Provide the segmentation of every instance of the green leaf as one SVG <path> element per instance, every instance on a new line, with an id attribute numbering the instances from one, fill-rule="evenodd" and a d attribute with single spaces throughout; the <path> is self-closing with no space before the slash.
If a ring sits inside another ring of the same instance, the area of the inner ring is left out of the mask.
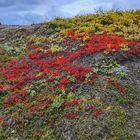
<path id="1" fill-rule="evenodd" d="M 36 95 L 36 91 L 32 90 L 30 94 L 30 96 L 34 97 Z"/>

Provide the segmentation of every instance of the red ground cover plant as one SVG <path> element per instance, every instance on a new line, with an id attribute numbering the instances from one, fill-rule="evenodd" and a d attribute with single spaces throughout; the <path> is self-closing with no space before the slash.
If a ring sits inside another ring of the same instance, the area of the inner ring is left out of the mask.
<path id="1" fill-rule="evenodd" d="M 4 119 L 5 118 L 0 117 L 0 123 L 3 123 Z"/>
<path id="2" fill-rule="evenodd" d="M 84 101 L 82 100 L 75 100 L 69 101 L 66 99 L 63 101 L 65 102 L 65 106 L 78 105 Z"/>
<path id="3" fill-rule="evenodd" d="M 121 83 L 115 82 L 113 79 L 109 78 L 107 80 L 109 84 L 113 86 L 118 89 L 120 90 L 118 91 L 125 92 L 123 93 L 127 92 L 127 87 L 121 85 Z"/>
<path id="4" fill-rule="evenodd" d="M 124 44 L 128 45 L 130 47 L 127 53 L 128 57 L 132 55 L 140 52 L 140 47 L 139 43 L 130 40 L 126 40 L 124 37 L 106 33 L 93 35 L 88 35 L 88 40 L 83 40 L 84 36 L 80 35 L 75 35 L 76 30 L 68 30 L 67 35 L 65 39 L 65 45 L 67 45 L 67 49 L 58 53 L 54 55 L 50 49 L 42 51 L 40 47 L 35 45 L 31 43 L 29 46 L 27 55 L 21 59 L 16 59 L 11 61 L 7 66 L 7 68 L 5 68 L 0 71 L 0 75 L 2 78 L 2 82 L 0 85 L 0 91 L 8 91 L 8 94 L 3 95 L 5 98 L 5 105 L 14 105 L 22 102 L 26 104 L 28 100 L 30 103 L 30 91 L 24 89 L 28 88 L 33 85 L 33 83 L 40 80 L 44 80 L 48 85 L 54 85 L 49 87 L 51 93 L 55 93 L 58 89 L 62 89 L 68 92 L 76 92 L 76 88 L 71 84 L 80 84 L 84 82 L 87 74 L 92 73 L 92 80 L 94 84 L 94 79 L 99 77 L 100 75 L 91 71 L 95 68 L 86 67 L 82 65 L 77 65 L 73 62 L 78 58 L 95 53 L 101 51 L 108 53 L 112 53 L 122 51 L 121 45 Z M 46 101 L 41 102 L 37 101 L 36 105 L 31 106 L 28 102 L 28 106 L 30 113 L 34 110 L 39 110 L 50 103 Z M 112 79 L 108 79 L 108 83 L 112 85 L 118 89 L 122 92 L 127 92 L 127 88 L 123 86 L 119 83 L 115 83 Z M 74 100 L 70 101 L 65 100 L 65 106 L 78 105 L 83 101 L 79 99 Z M 77 118 L 79 114 L 70 112 L 66 114 L 66 118 Z M 94 118 L 103 113 L 102 109 L 97 109 L 93 114 Z M 75 46 L 71 42 L 81 41 L 83 45 Z M 52 84 L 57 80 L 57 76 L 60 76 L 58 83 L 55 85 Z M 137 48 L 132 48 L 131 45 L 137 46 Z M 71 51 L 73 47 L 74 46 L 76 51 Z M 72 81 L 67 77 L 72 77 L 73 79 Z M 55 96 L 61 96 L 59 94 Z"/>
<path id="5" fill-rule="evenodd" d="M 78 117 L 78 113 L 74 113 L 70 112 L 66 114 L 66 118 L 70 119 L 74 119 Z"/>
<path id="6" fill-rule="evenodd" d="M 105 111 L 102 110 L 104 109 L 95 109 L 97 110 L 93 113 L 93 117 L 96 118 Z"/>

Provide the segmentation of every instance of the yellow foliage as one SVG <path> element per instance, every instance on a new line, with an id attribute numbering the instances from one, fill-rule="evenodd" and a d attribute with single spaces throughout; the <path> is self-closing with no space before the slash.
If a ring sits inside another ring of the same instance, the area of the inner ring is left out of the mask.
<path id="1" fill-rule="evenodd" d="M 98 12 L 95 14 L 89 14 L 82 16 L 76 16 L 72 18 L 58 18 L 58 17 L 52 21 L 51 22 L 45 24 L 55 24 L 61 31 L 60 30 L 61 35 L 64 35 L 67 29 L 73 29 L 81 31 L 88 33 L 92 32 L 96 32 L 97 33 L 103 31 L 114 31 L 119 35 L 123 35 L 127 38 L 132 39 L 139 39 L 140 37 L 140 10 L 124 11 L 115 11 L 111 10 L 113 11 L 103 12 Z"/>
<path id="2" fill-rule="evenodd" d="M 50 47 L 50 48 L 52 52 L 52 53 L 56 53 L 62 51 L 62 48 L 57 44 L 55 44 Z"/>

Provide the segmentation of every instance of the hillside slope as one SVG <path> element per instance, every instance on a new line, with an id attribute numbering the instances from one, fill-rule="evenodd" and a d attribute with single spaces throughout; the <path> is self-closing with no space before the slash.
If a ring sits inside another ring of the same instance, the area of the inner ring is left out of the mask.
<path id="1" fill-rule="evenodd" d="M 100 12 L 92 15 L 79 16 L 72 18 L 57 18 L 50 22 L 28 26 L 8 26 L 0 25 L 0 139 L 5 140 L 93 140 L 136 140 L 140 139 L 140 55 L 140 9 L 133 11 L 111 11 L 104 13 Z"/>

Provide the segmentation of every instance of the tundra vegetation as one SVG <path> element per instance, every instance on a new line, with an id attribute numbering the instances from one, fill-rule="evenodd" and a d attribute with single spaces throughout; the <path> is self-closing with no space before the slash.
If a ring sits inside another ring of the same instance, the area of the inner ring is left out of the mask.
<path id="1" fill-rule="evenodd" d="M 57 17 L 52 21 L 37 25 L 32 25 L 32 32 L 21 36 L 15 34 L 11 37 L 7 38 L 0 45 L 0 139 L 3 140 L 86 140 L 136 140 L 140 139 L 140 51 L 140 10 L 134 10 L 132 11 L 119 11 L 99 12 L 92 14 L 70 18 L 63 18 Z"/>

